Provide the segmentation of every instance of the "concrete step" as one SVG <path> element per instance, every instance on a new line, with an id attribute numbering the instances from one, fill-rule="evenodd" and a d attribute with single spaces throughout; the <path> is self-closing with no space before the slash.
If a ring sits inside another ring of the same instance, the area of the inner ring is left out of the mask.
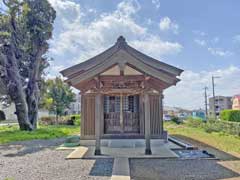
<path id="1" fill-rule="evenodd" d="M 141 147 L 145 147 L 145 139 L 102 139 L 101 142 L 101 146 L 105 147 L 118 148 L 130 148 Z M 164 145 L 165 143 L 163 139 L 151 139 L 151 146 L 154 147 L 159 147 Z M 95 146 L 95 140 L 80 140 L 80 145 L 85 146 Z"/>
<path id="2" fill-rule="evenodd" d="M 132 141 L 126 140 L 125 141 L 121 140 L 109 140 L 108 143 L 108 147 L 113 148 L 135 148 L 136 146 L 136 141 Z"/>

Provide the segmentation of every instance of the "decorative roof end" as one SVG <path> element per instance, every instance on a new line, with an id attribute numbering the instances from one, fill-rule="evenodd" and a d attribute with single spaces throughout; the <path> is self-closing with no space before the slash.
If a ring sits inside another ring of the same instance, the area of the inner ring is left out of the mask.
<path id="1" fill-rule="evenodd" d="M 127 45 L 125 38 L 123 36 L 119 36 L 117 40 L 116 44 L 118 47 L 119 48 L 125 48 L 126 43 Z"/>

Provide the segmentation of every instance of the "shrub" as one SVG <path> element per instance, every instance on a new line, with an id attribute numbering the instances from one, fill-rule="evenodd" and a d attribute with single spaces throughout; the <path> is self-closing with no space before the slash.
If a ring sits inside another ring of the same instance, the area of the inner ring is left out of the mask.
<path id="1" fill-rule="evenodd" d="M 51 125 L 55 124 L 55 117 L 53 116 L 45 116 L 40 118 L 40 122 L 38 123 L 45 125 Z"/>
<path id="2" fill-rule="evenodd" d="M 197 128 L 198 127 L 202 127 L 202 126 L 204 123 L 201 118 L 197 118 L 189 117 L 186 119 L 186 124 L 191 127 Z"/>
<path id="3" fill-rule="evenodd" d="M 176 122 L 174 123 L 178 124 L 182 123 L 182 120 L 177 117 L 176 118 L 175 116 L 171 118 L 171 121 Z"/>
<path id="4" fill-rule="evenodd" d="M 80 125 L 81 119 L 81 115 L 79 114 L 74 114 L 76 115 L 71 115 L 71 119 L 72 119 L 75 125 Z"/>
<path id="5" fill-rule="evenodd" d="M 213 132 L 221 132 L 229 134 L 234 135 L 240 136 L 240 123 L 238 122 L 232 122 L 217 120 L 211 120 L 209 121 L 203 125 L 203 127 L 205 131 L 210 133 Z"/>
<path id="6" fill-rule="evenodd" d="M 44 116 L 46 117 L 41 117 L 40 120 L 40 124 L 47 125 L 53 125 L 57 124 L 56 117 L 54 116 Z M 58 124 L 61 125 L 74 125 L 74 122 L 71 122 L 71 117 L 69 116 L 60 116 L 62 117 L 58 117 Z"/>
<path id="7" fill-rule="evenodd" d="M 224 110 L 222 111 L 221 111 L 220 115 L 220 119 L 226 121 L 240 122 L 240 110 Z"/>

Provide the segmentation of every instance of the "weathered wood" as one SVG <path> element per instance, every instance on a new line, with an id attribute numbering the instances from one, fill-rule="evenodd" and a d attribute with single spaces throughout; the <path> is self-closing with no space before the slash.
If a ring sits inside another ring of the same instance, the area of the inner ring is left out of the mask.
<path id="1" fill-rule="evenodd" d="M 161 136 L 162 138 L 163 130 L 163 103 L 162 102 L 163 96 L 162 92 L 160 92 L 159 99 L 159 113 L 160 127 L 160 132 L 159 133 Z"/>
<path id="2" fill-rule="evenodd" d="M 144 96 L 142 92 L 139 97 L 139 114 L 140 128 L 140 134 L 143 135 L 144 135 L 144 127 L 145 129 L 144 120 L 145 117 L 144 112 Z"/>
<path id="3" fill-rule="evenodd" d="M 144 76 L 142 75 L 130 75 L 118 76 L 114 76 L 107 75 L 105 76 L 100 76 L 99 79 L 101 81 L 125 81 L 123 82 L 130 81 L 142 81 L 144 80 Z"/>
<path id="4" fill-rule="evenodd" d="M 87 70 L 92 68 L 97 65 L 101 63 L 103 63 L 110 58 L 115 55 L 118 51 L 123 50 L 127 52 L 127 53 L 135 58 L 151 67 L 159 69 L 159 70 L 167 72 L 176 76 L 179 76 L 183 70 L 180 69 L 162 62 L 158 60 L 152 58 L 142 53 L 131 47 L 125 42 L 124 45 L 119 46 L 119 41 L 117 41 L 117 43 L 113 46 L 102 53 L 84 62 L 71 67 L 66 69 L 60 72 L 63 74 L 63 75 L 68 77 L 77 72 L 83 70 Z"/>
<path id="5" fill-rule="evenodd" d="M 85 125 L 85 106 L 84 99 L 85 101 L 85 96 L 82 92 L 81 97 L 81 127 L 80 125 L 81 131 L 80 129 L 81 138 L 84 136 L 85 132 L 85 127 L 84 129 Z"/>
<path id="6" fill-rule="evenodd" d="M 176 82 L 176 78 L 171 76 L 168 74 L 158 70 L 136 59 L 135 58 L 124 51 L 122 50 L 119 51 L 115 53 L 117 54 L 104 63 L 96 65 L 96 66 L 84 72 L 79 76 L 70 79 L 70 82 L 74 85 L 94 77 L 94 76 L 98 75 L 108 69 L 108 68 L 113 66 L 120 62 L 124 59 L 126 59 L 128 64 L 130 64 L 137 70 L 141 72 L 146 73 L 165 82 L 169 84 L 175 84 Z"/>
<path id="7" fill-rule="evenodd" d="M 101 138 L 100 140 L 101 132 L 100 134 L 101 128 L 101 124 L 100 126 L 101 120 L 101 111 L 102 113 L 101 109 L 102 105 L 101 107 L 101 95 L 99 92 L 97 95 L 96 93 L 95 100 L 95 155 L 100 155 L 101 153 Z"/>
<path id="8" fill-rule="evenodd" d="M 145 93 L 144 96 L 145 118 L 145 141 L 146 145 L 145 150 L 145 154 L 149 155 L 152 154 L 151 149 L 151 136 L 150 121 L 150 105 L 149 94 L 147 93 Z"/>
<path id="9" fill-rule="evenodd" d="M 84 130 L 85 131 L 81 132 L 81 136 L 95 136 L 95 94 L 85 94 L 83 98 L 83 112 L 84 121 L 82 127 L 83 125 Z"/>
<path id="10" fill-rule="evenodd" d="M 159 136 L 160 138 L 161 134 L 161 129 L 160 114 L 159 112 L 160 108 L 159 99 L 159 95 L 150 95 L 150 119 L 151 131 L 151 135 L 152 137 Z"/>

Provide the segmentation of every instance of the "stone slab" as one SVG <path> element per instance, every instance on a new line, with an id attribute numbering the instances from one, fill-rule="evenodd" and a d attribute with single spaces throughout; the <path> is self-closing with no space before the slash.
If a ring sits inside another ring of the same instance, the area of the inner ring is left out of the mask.
<path id="1" fill-rule="evenodd" d="M 113 170 L 111 179 L 114 180 L 130 180 L 130 175 L 129 162 L 128 158 L 124 157 L 114 158 Z"/>
<path id="2" fill-rule="evenodd" d="M 79 147 L 69 154 L 66 158 L 67 159 L 82 159 L 88 150 L 88 147 L 81 146 Z"/>

